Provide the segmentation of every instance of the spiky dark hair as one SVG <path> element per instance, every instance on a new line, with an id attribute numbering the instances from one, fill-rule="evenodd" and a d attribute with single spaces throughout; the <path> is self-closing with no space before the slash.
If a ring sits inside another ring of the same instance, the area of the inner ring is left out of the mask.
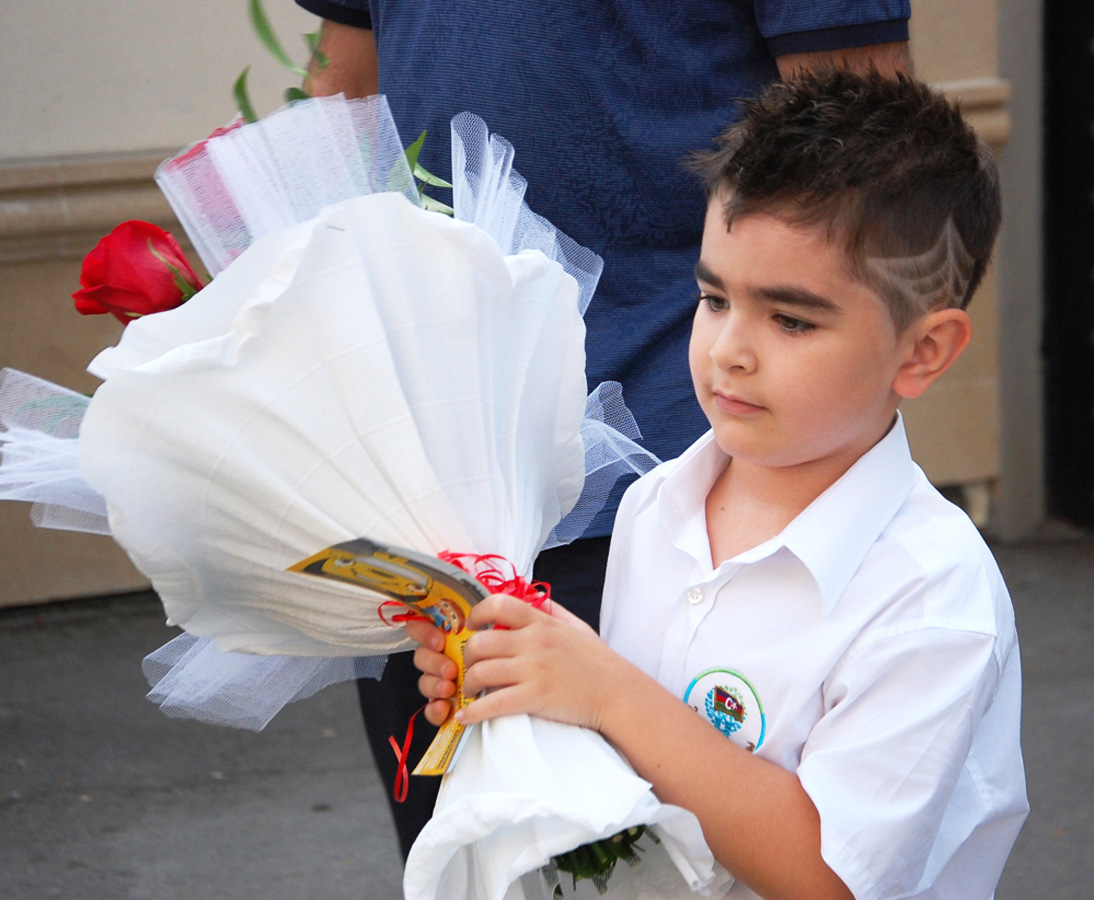
<path id="1" fill-rule="evenodd" d="M 755 98 L 742 101 L 744 116 L 716 140 L 716 150 L 696 156 L 693 167 L 704 180 L 708 199 L 723 198 L 727 229 L 737 217 L 761 212 L 775 215 L 791 224 L 822 228 L 828 240 L 845 248 L 851 274 L 876 290 L 888 304 L 898 331 L 931 308 L 967 305 L 987 267 L 1002 218 L 998 170 L 990 151 L 957 109 L 938 92 L 913 79 L 830 69 L 775 83 Z M 925 296 L 911 297 L 879 274 L 870 261 L 927 257 L 953 232 L 959 239 L 962 265 L 950 267 L 947 277 L 921 272 L 914 276 L 932 287 Z"/>

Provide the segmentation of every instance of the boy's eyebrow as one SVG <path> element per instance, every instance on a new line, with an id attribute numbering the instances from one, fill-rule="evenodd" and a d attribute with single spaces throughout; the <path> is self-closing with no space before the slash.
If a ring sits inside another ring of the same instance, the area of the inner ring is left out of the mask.
<path id="1" fill-rule="evenodd" d="M 821 312 L 839 312 L 839 305 L 825 296 L 803 289 L 795 287 L 782 287 L 776 286 L 767 288 L 761 287 L 756 292 L 757 296 L 763 299 L 785 305 L 797 306 Z"/>
<path id="2" fill-rule="evenodd" d="M 720 289 L 725 288 L 722 279 L 711 270 L 701 260 L 696 263 L 694 269 L 694 273 L 697 280 L 710 284 Z"/>
<path id="3" fill-rule="evenodd" d="M 755 293 L 761 300 L 826 312 L 839 312 L 839 305 L 825 296 L 797 287 L 772 286 L 758 288 Z M 724 281 L 700 260 L 695 266 L 694 271 L 696 279 L 720 289 L 724 289 Z"/>

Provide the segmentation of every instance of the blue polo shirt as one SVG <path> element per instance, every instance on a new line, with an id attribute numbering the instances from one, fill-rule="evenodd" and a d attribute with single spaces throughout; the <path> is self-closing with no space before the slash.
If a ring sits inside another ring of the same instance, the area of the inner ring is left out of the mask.
<path id="1" fill-rule="evenodd" d="M 405 143 L 429 131 L 421 163 L 443 178 L 450 173 L 449 122 L 454 114 L 470 109 L 516 148 L 514 166 L 528 179 L 527 203 L 561 230 L 604 257 L 605 268 L 587 315 L 587 377 L 591 387 L 609 379 L 619 381 L 648 448 L 662 459 L 676 457 L 708 427 L 693 394 L 686 351 L 697 292 L 692 270 L 698 257 L 705 207 L 702 190 L 683 165 L 692 151 L 710 149 L 712 140 L 737 114 L 737 99 L 754 93 L 778 77 L 775 56 L 908 39 L 909 0 L 832 0 L 810 3 L 727 0 L 554 0 L 547 2 L 420 0 L 295 0 L 299 5 L 323 18 L 374 30 L 380 59 L 379 82 Z M 601 516 L 586 536 L 609 534 L 613 513 Z"/>

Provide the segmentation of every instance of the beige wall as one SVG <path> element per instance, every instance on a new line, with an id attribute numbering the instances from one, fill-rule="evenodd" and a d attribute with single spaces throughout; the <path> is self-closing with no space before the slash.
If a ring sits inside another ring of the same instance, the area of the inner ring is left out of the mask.
<path id="1" fill-rule="evenodd" d="M 1043 0 L 912 0 L 912 52 L 918 76 L 939 85 L 965 102 L 966 113 L 1001 157 L 1004 221 L 991 278 L 974 302 L 972 313 L 976 327 L 972 352 L 921 406 L 907 410 L 914 448 L 936 482 L 973 485 L 968 498 L 987 530 L 1006 540 L 1030 534 L 1045 518 L 1043 391 L 1041 342 L 1043 309 L 1042 266 L 1042 58 L 1041 41 Z"/>
<path id="2" fill-rule="evenodd" d="M 903 405 L 913 453 L 935 485 L 956 488 L 971 516 L 983 527 L 991 524 L 1001 473 L 1001 423 L 999 361 L 1000 314 L 998 269 L 992 268 L 969 308 L 974 324 L 974 342 L 955 366 L 923 398 Z M 916 75 L 944 90 L 951 97 L 960 101 L 967 117 L 1001 158 L 1011 137 L 1011 121 L 1008 108 L 1011 86 L 999 76 L 997 0 L 912 0 L 911 49 Z"/>
<path id="3" fill-rule="evenodd" d="M 134 3 L 115 0 L 38 0 L 22 3 L 8 1 L 0 9 L 0 118 L 0 160 L 138 151 L 154 148 L 175 149 L 210 132 L 235 113 L 230 87 L 243 68 L 251 63 L 255 105 L 261 113 L 276 107 L 280 90 L 292 84 L 292 75 L 279 67 L 256 41 L 247 18 L 247 0 L 143 0 Z M 315 20 L 289 0 L 265 0 L 264 4 L 287 50 L 299 59 L 307 53 L 298 35 L 314 28 Z"/>
<path id="4" fill-rule="evenodd" d="M 141 218 L 175 228 L 170 210 L 151 180 L 157 163 L 186 144 L 204 136 L 235 114 L 230 86 L 243 68 L 251 63 L 252 99 L 260 113 L 273 110 L 295 78 L 270 59 L 251 31 L 244 0 L 155 0 L 125 4 L 110 0 L 38 0 L 34 3 L 4 3 L 0 15 L 0 104 L 0 240 L 0 366 L 13 366 L 78 390 L 92 392 L 96 381 L 83 370 L 97 351 L 116 342 L 121 327 L 109 317 L 82 318 L 73 311 L 70 294 L 78 285 L 81 258 L 102 235 L 123 219 Z M 0 503 L 0 607 L 145 587 L 144 580 L 110 538 L 34 529 L 25 503 Z M 302 61 L 307 53 L 299 36 L 317 23 L 289 0 L 266 0 L 266 7 L 287 49 Z"/>

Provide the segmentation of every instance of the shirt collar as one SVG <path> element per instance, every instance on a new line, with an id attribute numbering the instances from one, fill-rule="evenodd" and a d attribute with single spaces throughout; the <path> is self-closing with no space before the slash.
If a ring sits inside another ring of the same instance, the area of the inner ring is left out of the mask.
<path id="1" fill-rule="evenodd" d="M 780 535 L 781 542 L 809 569 L 820 589 L 825 613 L 829 614 L 877 540 L 905 502 L 917 479 L 918 468 L 912 460 L 902 419 L 898 411 L 895 423 L 886 436 L 865 454 L 840 478 L 794 519 Z"/>
<path id="2" fill-rule="evenodd" d="M 884 437 L 788 525 L 778 536 L 734 558 L 735 563 L 751 563 L 767 557 L 785 547 L 807 567 L 818 586 L 825 614 L 829 614 L 876 541 L 903 504 L 916 481 L 918 469 L 911 458 L 902 418 L 898 411 L 894 425 Z M 681 456 L 666 477 L 660 495 L 661 518 L 675 546 L 696 551 L 701 539 L 703 549 L 697 554 L 705 570 L 710 570 L 709 539 L 705 526 L 705 501 L 708 491 L 728 459 L 715 442 L 712 431 L 707 433 Z"/>
<path id="3" fill-rule="evenodd" d="M 658 500 L 660 517 L 674 545 L 698 560 L 704 573 L 709 574 L 712 570 L 705 516 L 706 498 L 714 482 L 725 466 L 729 458 L 716 443 L 712 429 L 700 438 L 670 465 L 660 490 Z"/>

